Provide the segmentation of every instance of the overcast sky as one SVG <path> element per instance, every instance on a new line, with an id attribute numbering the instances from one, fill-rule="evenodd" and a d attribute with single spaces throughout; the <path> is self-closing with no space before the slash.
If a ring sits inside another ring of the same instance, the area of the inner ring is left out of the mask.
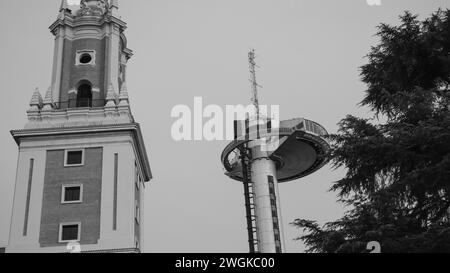
<path id="1" fill-rule="evenodd" d="M 371 113 L 357 105 L 363 98 L 365 87 L 360 80 L 358 68 L 367 61 L 364 57 L 378 40 L 374 36 L 378 24 L 382 22 L 397 24 L 399 15 L 406 9 L 426 17 L 440 7 L 449 8 L 449 0 L 382 0 L 382 6 L 369 6 L 365 0 L 128 0 L 120 1 L 120 13 L 129 26 L 126 32 L 129 46 L 135 53 L 128 66 L 128 85 L 132 110 L 137 121 L 141 123 L 151 165 L 155 178 L 147 187 L 145 215 L 145 252 L 248 252 L 242 185 L 226 178 L 219 157 L 227 142 L 174 142 L 171 137 L 171 127 L 174 121 L 170 114 L 174 105 L 185 104 L 192 107 L 194 96 L 202 96 L 205 104 L 249 104 L 250 92 L 247 52 L 255 47 L 261 68 L 258 72 L 259 83 L 264 87 L 260 92 L 260 103 L 280 105 L 282 119 L 304 117 L 319 122 L 331 132 L 336 132 L 338 122 L 348 114 L 369 117 Z M 17 147 L 8 130 L 23 128 L 26 121 L 26 112 L 33 90 L 37 85 L 44 92 L 50 84 L 53 49 L 53 37 L 47 29 L 57 16 L 60 0 L 38 0 L 12 1 L 0 0 L 0 31 L 2 38 L 0 57 L 2 61 L 0 73 L 2 102 L 0 120 L 0 141 L 2 148 L 0 159 L 0 246 L 7 244 L 17 159 Z M 336 201 L 336 194 L 327 192 L 332 183 L 344 176 L 344 170 L 333 170 L 328 166 L 302 180 L 280 185 L 281 199 L 287 250 L 291 252 L 303 252 L 303 244 L 292 240 L 300 233 L 288 224 L 297 218 L 313 219 L 322 223 L 342 217 L 344 210 Z"/>

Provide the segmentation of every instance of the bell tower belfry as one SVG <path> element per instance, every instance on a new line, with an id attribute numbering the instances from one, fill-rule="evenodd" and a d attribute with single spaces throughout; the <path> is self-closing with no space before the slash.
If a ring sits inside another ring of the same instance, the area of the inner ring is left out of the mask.
<path id="1" fill-rule="evenodd" d="M 126 65 L 133 53 L 127 47 L 127 42 L 124 32 L 126 25 L 118 16 L 118 0 L 109 2 L 105 0 L 83 0 L 80 5 L 80 9 L 73 14 L 63 0 L 58 18 L 50 28 L 51 32 L 55 35 L 55 46 L 51 88 L 54 101 L 58 103 L 59 108 L 70 108 L 80 106 L 100 106 L 107 98 L 109 87 L 113 91 L 112 95 L 118 95 L 125 86 Z"/>
<path id="2" fill-rule="evenodd" d="M 9 242 L 6 252 L 69 252 L 75 244 L 84 252 L 141 252 L 143 247 L 143 213 L 144 189 L 152 176 L 140 127 L 132 116 L 126 81 L 126 69 L 128 60 L 132 57 L 132 51 L 128 49 L 125 35 L 126 23 L 121 20 L 118 11 L 118 0 L 81 0 L 78 7 L 69 6 L 66 0 L 62 0 L 58 16 L 50 29 L 55 38 L 54 56 L 51 82 L 43 97 L 37 88 L 33 93 L 27 113 L 28 121 L 24 129 L 11 132 L 19 147 L 19 155 Z"/>

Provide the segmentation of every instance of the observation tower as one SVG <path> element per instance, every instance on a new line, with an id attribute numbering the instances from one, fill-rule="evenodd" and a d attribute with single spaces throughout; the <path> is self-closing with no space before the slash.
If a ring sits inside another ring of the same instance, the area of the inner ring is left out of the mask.
<path id="1" fill-rule="evenodd" d="M 328 134 L 324 127 L 315 122 L 302 118 L 280 121 L 273 118 L 268 119 L 261 113 L 258 98 L 258 86 L 256 78 L 255 50 L 249 52 L 249 59 L 252 87 L 252 103 L 256 114 L 248 115 L 245 120 L 236 120 L 234 124 L 235 130 L 235 139 L 227 145 L 221 156 L 221 160 L 227 175 L 232 179 L 243 183 L 244 187 L 245 202 L 249 243 L 250 253 L 284 253 L 284 242 L 278 184 L 298 180 L 317 171 L 327 164 L 330 145 L 325 138 Z"/>

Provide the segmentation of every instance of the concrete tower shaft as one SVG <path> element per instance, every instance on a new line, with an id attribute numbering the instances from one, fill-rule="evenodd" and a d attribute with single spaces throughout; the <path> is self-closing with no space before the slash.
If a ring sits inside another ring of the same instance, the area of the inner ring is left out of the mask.
<path id="1" fill-rule="evenodd" d="M 249 143 L 249 147 L 252 151 L 251 172 L 251 181 L 253 185 L 253 192 L 254 196 L 258 246 L 259 252 L 266 253 L 279 253 L 284 252 L 284 235 L 281 227 L 282 223 L 281 210 L 281 205 L 278 197 L 279 195 L 277 175 L 276 163 L 270 159 L 268 152 L 264 151 L 260 144 L 260 139 Z"/>

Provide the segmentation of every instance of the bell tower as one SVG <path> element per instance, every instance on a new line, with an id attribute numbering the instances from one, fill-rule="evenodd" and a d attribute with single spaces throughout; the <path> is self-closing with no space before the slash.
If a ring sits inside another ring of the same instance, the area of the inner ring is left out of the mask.
<path id="1" fill-rule="evenodd" d="M 13 130 L 11 133 L 19 147 L 19 156 L 9 242 L 6 252 L 68 252 L 75 244 L 83 252 L 141 252 L 143 245 L 143 213 L 144 189 L 152 176 L 140 126 L 132 116 L 126 81 L 126 69 L 128 60 L 132 57 L 132 51 L 128 49 L 125 34 L 126 24 L 119 16 L 118 0 L 81 0 L 78 7 L 69 6 L 66 0 L 62 0 L 57 19 L 49 28 L 55 39 L 53 66 L 51 82 L 43 97 L 37 88 L 33 93 L 27 113 L 28 121 L 23 130 Z"/>
<path id="2" fill-rule="evenodd" d="M 55 37 L 54 61 L 51 86 L 53 99 L 59 108 L 67 108 L 92 106 L 97 107 L 101 106 L 107 98 L 109 88 L 112 92 L 109 96 L 119 95 L 121 90 L 126 89 L 125 83 L 126 65 L 133 53 L 127 47 L 127 42 L 124 32 L 126 25 L 118 16 L 118 1 L 114 0 L 109 3 L 105 0 L 82 0 L 78 11 L 73 13 L 67 6 L 67 2 L 63 1 L 58 18 L 50 28 Z"/>

